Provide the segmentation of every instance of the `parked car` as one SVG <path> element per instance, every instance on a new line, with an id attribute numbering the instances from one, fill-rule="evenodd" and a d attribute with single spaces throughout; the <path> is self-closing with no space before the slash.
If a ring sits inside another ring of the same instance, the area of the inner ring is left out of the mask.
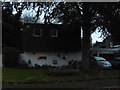
<path id="1" fill-rule="evenodd" d="M 112 64 L 112 68 L 115 69 L 120 69 L 120 57 L 116 57 L 111 60 L 108 61 Z"/>
<path id="2" fill-rule="evenodd" d="M 92 62 L 93 62 L 97 65 L 102 69 L 111 69 L 112 67 L 111 63 L 104 58 L 102 57 L 92 56 L 94 57 L 91 57 Z"/>

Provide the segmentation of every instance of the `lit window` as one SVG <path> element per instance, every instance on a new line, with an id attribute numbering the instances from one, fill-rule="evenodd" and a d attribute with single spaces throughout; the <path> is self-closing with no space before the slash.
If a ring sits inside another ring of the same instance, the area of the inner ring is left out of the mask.
<path id="1" fill-rule="evenodd" d="M 50 36 L 53 37 L 57 37 L 58 35 L 58 30 L 54 29 L 50 30 Z"/>
<path id="2" fill-rule="evenodd" d="M 36 28 L 38 29 L 34 29 L 33 32 L 33 36 L 38 37 L 42 37 L 42 29 Z"/>

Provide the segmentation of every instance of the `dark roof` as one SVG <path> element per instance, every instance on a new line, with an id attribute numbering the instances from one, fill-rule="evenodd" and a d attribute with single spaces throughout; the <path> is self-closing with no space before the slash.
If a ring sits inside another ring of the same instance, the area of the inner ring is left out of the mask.
<path id="1" fill-rule="evenodd" d="M 46 24 L 24 24 L 23 37 L 23 49 L 26 51 L 76 51 L 81 49 L 81 30 L 79 26 L 70 25 L 66 25 L 52 24 L 48 24 L 44 25 Z M 32 34 L 32 30 L 36 28 L 38 27 L 43 29 L 43 36 L 38 38 L 39 37 L 34 37 Z M 49 34 L 49 30 L 51 30 L 52 29 L 57 29 L 58 31 L 58 37 L 56 38 L 50 37 Z M 28 28 L 26 28 L 27 25 L 30 27 Z"/>

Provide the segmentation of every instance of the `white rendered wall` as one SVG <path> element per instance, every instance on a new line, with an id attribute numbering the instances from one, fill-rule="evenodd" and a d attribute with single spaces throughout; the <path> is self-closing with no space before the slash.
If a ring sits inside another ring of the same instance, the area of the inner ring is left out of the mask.
<path id="1" fill-rule="evenodd" d="M 31 60 L 31 63 L 33 67 L 35 64 L 39 64 L 40 66 L 44 65 L 59 66 L 63 66 L 68 65 L 68 62 L 72 60 L 75 60 L 80 61 L 82 57 L 81 52 L 82 51 L 79 51 L 75 52 L 34 52 L 36 54 L 33 54 L 33 52 L 25 52 L 24 53 L 20 55 L 20 59 L 22 60 L 26 60 L 24 61 L 28 62 L 28 60 Z M 37 59 L 38 56 L 46 56 L 46 59 Z M 57 64 L 53 64 L 53 60 L 57 60 Z M 65 59 L 62 58 L 65 57 Z"/>

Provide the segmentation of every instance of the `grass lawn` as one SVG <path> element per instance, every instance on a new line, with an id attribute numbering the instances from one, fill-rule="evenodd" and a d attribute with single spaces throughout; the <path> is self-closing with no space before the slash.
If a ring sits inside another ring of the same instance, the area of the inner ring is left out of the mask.
<path id="1" fill-rule="evenodd" d="M 17 69 L 7 68 L 3 68 L 2 71 L 2 81 L 13 82 L 11 81 L 16 82 L 21 82 L 36 81 L 42 81 L 42 82 L 46 81 L 44 82 L 49 81 L 64 81 L 79 80 L 89 80 L 94 79 L 109 78 L 120 78 L 120 70 L 103 70 L 103 73 L 102 74 L 98 72 L 92 71 L 80 71 L 79 75 L 75 75 L 71 76 L 67 75 L 68 76 L 54 76 L 44 75 L 44 72 L 47 72 L 48 69 Z"/>
<path id="2" fill-rule="evenodd" d="M 0 83 L 2 80 L 2 68 L 0 66 Z"/>
<path id="3" fill-rule="evenodd" d="M 3 81 L 23 81 L 36 80 L 43 80 L 44 76 L 43 75 L 43 71 L 45 70 L 31 69 L 17 69 L 7 68 L 3 68 L 2 71 L 2 77 Z"/>

